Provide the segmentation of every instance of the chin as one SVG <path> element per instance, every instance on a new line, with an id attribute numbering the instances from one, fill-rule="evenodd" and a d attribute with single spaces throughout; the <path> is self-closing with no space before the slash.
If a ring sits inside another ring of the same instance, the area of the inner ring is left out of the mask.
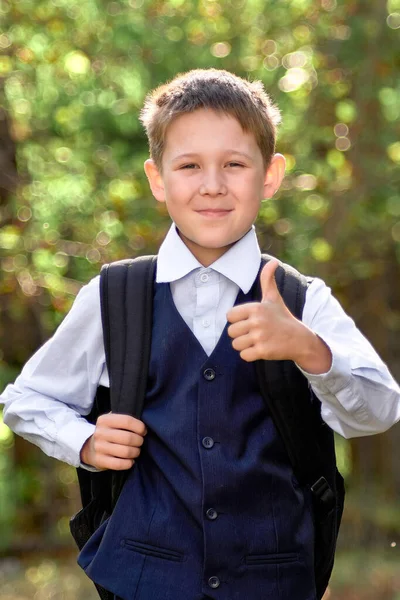
<path id="1" fill-rule="evenodd" d="M 215 242 L 211 241 L 207 242 L 208 241 L 204 242 L 200 242 L 202 243 L 195 242 L 199 247 L 204 249 L 207 250 L 219 250 L 232 246 L 235 242 L 231 241 L 223 242 L 219 241 L 215 241 Z"/>

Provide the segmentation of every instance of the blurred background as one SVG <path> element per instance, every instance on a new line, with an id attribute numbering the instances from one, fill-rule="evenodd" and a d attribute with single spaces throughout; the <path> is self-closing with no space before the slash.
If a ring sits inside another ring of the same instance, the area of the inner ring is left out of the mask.
<path id="1" fill-rule="evenodd" d="M 400 0 L 155 0 L 0 0 L 0 389 L 15 378 L 23 363 L 51 334 L 70 307 L 81 285 L 97 274 L 103 262 L 156 251 L 170 223 L 164 209 L 152 199 L 142 170 L 148 146 L 137 116 L 147 91 L 179 72 L 198 67 L 225 68 L 250 79 L 261 79 L 284 114 L 277 149 L 287 157 L 287 175 L 279 195 L 262 205 L 258 225 L 261 249 L 279 256 L 307 274 L 323 277 L 399 379 L 400 375 L 400 77 Z M 75 564 L 76 552 L 69 535 L 68 518 L 80 507 L 74 469 L 47 457 L 31 445 L 16 436 L 0 421 L 0 597 L 4 600 L 89 600 L 98 596 Z M 348 441 L 337 439 L 338 460 L 347 485 L 348 494 L 337 559 L 329 595 L 330 600 L 400 600 L 400 428 L 395 427 L 385 435 Z"/>

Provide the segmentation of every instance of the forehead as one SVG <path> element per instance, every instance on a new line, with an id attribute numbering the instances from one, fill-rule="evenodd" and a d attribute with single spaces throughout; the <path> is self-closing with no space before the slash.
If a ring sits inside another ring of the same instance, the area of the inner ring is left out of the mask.
<path id="1" fill-rule="evenodd" d="M 173 120 L 167 128 L 165 138 L 164 157 L 172 159 L 174 155 L 184 153 L 211 153 L 215 151 L 223 152 L 227 148 L 256 153 L 259 149 L 253 132 L 243 130 L 238 120 L 232 115 L 210 109 L 198 109 L 192 112 L 180 115 Z"/>

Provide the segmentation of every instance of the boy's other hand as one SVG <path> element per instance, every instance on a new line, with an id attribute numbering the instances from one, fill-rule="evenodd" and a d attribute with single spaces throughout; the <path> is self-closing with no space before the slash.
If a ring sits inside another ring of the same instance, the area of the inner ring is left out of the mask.
<path id="1" fill-rule="evenodd" d="M 80 456 L 81 462 L 101 470 L 109 469 L 118 470 L 126 470 L 132 467 L 136 459 L 140 454 L 141 449 L 147 430 L 145 424 L 141 421 L 131 416 L 127 415 L 109 413 L 100 416 L 97 420 L 94 434 L 87 439 L 81 450 Z"/>
<path id="2" fill-rule="evenodd" d="M 262 359 L 267 360 L 293 360 L 303 369 L 310 373 L 317 374 L 329 371 L 332 359 L 330 350 L 320 338 L 300 321 L 294 317 L 285 304 L 277 287 L 274 274 L 279 264 L 277 260 L 271 260 L 263 268 L 260 277 L 262 296 L 262 301 L 239 305 L 232 308 L 227 314 L 227 319 L 231 324 L 228 329 L 229 336 L 233 339 L 232 345 L 239 352 L 242 359 L 248 362 Z"/>

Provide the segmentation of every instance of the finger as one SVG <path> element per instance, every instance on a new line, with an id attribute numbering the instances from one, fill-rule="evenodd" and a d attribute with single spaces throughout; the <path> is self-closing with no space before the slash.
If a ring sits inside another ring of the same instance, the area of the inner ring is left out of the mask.
<path id="1" fill-rule="evenodd" d="M 250 333 L 249 335 L 244 335 L 234 339 L 232 343 L 233 348 L 238 351 L 241 352 L 246 349 L 253 347 L 254 343 L 254 340 Z"/>
<path id="2" fill-rule="evenodd" d="M 135 460 L 131 459 L 126 459 L 118 458 L 110 456 L 100 456 L 96 462 L 95 467 L 101 470 L 127 470 L 131 468 L 135 464 Z"/>
<path id="3" fill-rule="evenodd" d="M 235 306 L 227 312 L 227 321 L 231 323 L 236 323 L 236 322 L 248 319 L 251 313 L 251 306 L 255 303 L 246 303 L 239 305 Z"/>
<path id="4" fill-rule="evenodd" d="M 136 447 L 141 447 L 144 441 L 144 437 L 134 433 L 123 430 L 105 427 L 99 427 L 96 433 L 96 437 L 110 443 L 119 444 L 127 446 Z"/>
<path id="5" fill-rule="evenodd" d="M 101 441 L 95 444 L 95 452 L 99 455 L 125 459 L 136 459 L 140 455 L 141 449 L 137 447 L 126 446 L 121 444 L 117 444 Z"/>
<path id="6" fill-rule="evenodd" d="M 99 417 L 96 424 L 112 428 L 124 430 L 132 432 L 142 436 L 147 434 L 147 429 L 144 423 L 140 420 L 136 418 L 129 415 L 118 414 L 110 412 Z"/>
<path id="7" fill-rule="evenodd" d="M 248 348 L 247 348 L 240 352 L 240 356 L 244 361 L 249 362 L 253 362 L 262 358 L 259 351 L 256 346 L 252 346 Z"/>
<path id="8" fill-rule="evenodd" d="M 262 296 L 262 301 L 267 301 L 269 300 L 276 301 L 277 297 L 280 297 L 279 291 L 276 284 L 275 276 L 275 272 L 280 263 L 275 259 L 273 259 L 266 263 L 261 272 L 260 277 L 260 281 Z"/>
<path id="9" fill-rule="evenodd" d="M 249 332 L 250 328 L 250 325 L 249 320 L 243 320 L 232 324 L 228 327 L 227 332 L 230 337 L 234 339 L 240 336 L 245 335 Z"/>

